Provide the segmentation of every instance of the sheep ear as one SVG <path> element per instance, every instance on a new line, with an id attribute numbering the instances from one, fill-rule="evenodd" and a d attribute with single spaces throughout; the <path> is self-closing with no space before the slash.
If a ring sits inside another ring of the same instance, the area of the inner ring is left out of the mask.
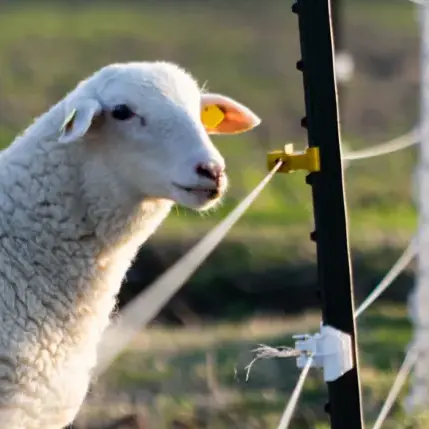
<path id="1" fill-rule="evenodd" d="M 260 118 L 247 107 L 228 97 L 218 94 L 205 93 L 201 95 L 201 119 L 206 131 L 210 134 L 234 134 L 246 132 L 258 126 L 261 122 Z"/>
<path id="2" fill-rule="evenodd" d="M 98 101 L 92 99 L 88 99 L 83 101 L 79 101 L 75 106 L 71 108 L 69 113 L 62 125 L 60 131 L 59 142 L 66 144 L 76 141 L 83 137 L 94 124 L 97 119 L 101 118 L 102 107 Z"/>

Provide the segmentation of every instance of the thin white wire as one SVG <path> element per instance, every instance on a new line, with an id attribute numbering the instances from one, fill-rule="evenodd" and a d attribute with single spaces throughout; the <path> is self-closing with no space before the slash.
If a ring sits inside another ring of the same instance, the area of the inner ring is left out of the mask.
<path id="1" fill-rule="evenodd" d="M 413 238 L 408 246 L 386 275 L 378 285 L 358 308 L 355 312 L 354 318 L 357 318 L 389 287 L 398 276 L 407 266 L 416 255 L 417 249 L 415 238 Z M 380 429 L 380 428 L 397 397 L 401 388 L 405 381 L 415 362 L 417 357 L 417 353 L 413 353 L 413 347 L 409 351 L 398 373 L 394 383 L 387 397 L 384 405 L 380 413 L 376 423 L 373 429 Z M 310 358 L 301 374 L 294 391 L 288 403 L 284 412 L 280 423 L 277 429 L 287 429 L 297 403 L 306 378 L 308 374 L 311 363 Z"/>
<path id="2" fill-rule="evenodd" d="M 381 410 L 373 427 L 373 429 L 380 429 L 382 425 L 387 417 L 399 394 L 402 387 L 405 383 L 417 359 L 418 355 L 418 351 L 415 345 L 409 349 L 403 362 L 400 368 L 393 384 L 389 392 Z"/>
<path id="3" fill-rule="evenodd" d="M 308 359 L 306 364 L 302 370 L 294 390 L 287 404 L 282 416 L 279 424 L 277 429 L 286 429 L 288 428 L 295 409 L 298 403 L 299 398 L 301 394 L 305 381 L 309 373 L 310 368 L 313 360 L 313 356 L 310 356 Z"/>
<path id="4" fill-rule="evenodd" d="M 105 371 L 113 361 L 126 347 L 143 326 L 148 323 L 183 284 L 191 276 L 210 254 L 239 219 L 271 179 L 282 163 L 278 163 L 275 167 L 253 191 L 229 215 L 172 267 L 167 271 L 147 289 L 126 306 L 117 319 L 106 332 L 99 347 L 99 361 L 95 372 L 98 376 Z M 416 132 L 412 131 L 392 140 L 369 149 L 351 152 L 345 155 L 344 159 L 349 161 L 369 158 L 387 154 L 404 149 L 418 143 Z M 408 264 L 416 253 L 412 242 L 382 281 L 358 309 L 355 313 L 356 318 L 369 307 L 393 281 Z M 287 429 L 297 404 L 312 361 L 312 356 L 307 362 L 301 373 L 296 386 L 282 416 L 278 429 Z"/>
<path id="5" fill-rule="evenodd" d="M 408 265 L 417 254 L 417 249 L 416 238 L 413 238 L 408 246 L 403 253 L 378 285 L 368 296 L 355 312 L 354 317 L 357 318 L 370 307 L 370 306 L 393 282 Z M 418 131 L 414 130 L 409 133 L 405 134 L 385 143 L 380 144 L 373 148 L 350 152 L 344 155 L 343 159 L 350 161 L 360 160 L 388 154 L 405 149 L 419 143 Z M 388 415 L 399 394 L 402 387 L 405 383 L 411 370 L 417 359 L 417 352 L 416 347 L 411 347 L 406 356 L 381 410 L 372 429 L 380 429 Z M 410 0 L 412 1 L 423 5 L 423 2 L 416 0 Z"/>
<path id="6" fill-rule="evenodd" d="M 101 340 L 98 351 L 99 361 L 95 370 L 95 375 L 99 375 L 106 370 L 117 356 L 121 353 L 144 326 L 153 319 L 163 307 L 180 288 L 199 267 L 227 234 L 232 227 L 240 218 L 272 178 L 282 163 L 278 162 L 271 171 L 245 199 L 221 222 L 205 236 L 173 266 L 165 272 L 145 290 L 126 305 L 119 315 L 106 331 Z"/>
<path id="7" fill-rule="evenodd" d="M 417 247 L 416 238 L 414 237 L 408 246 L 386 275 L 370 294 L 367 297 L 361 305 L 355 310 L 354 317 L 357 318 L 365 311 L 366 311 L 373 302 L 388 288 L 399 275 L 408 265 L 417 254 Z"/>
<path id="8" fill-rule="evenodd" d="M 406 249 L 379 284 L 368 296 L 355 312 L 354 317 L 357 318 L 389 287 L 398 276 L 408 265 L 417 254 L 417 247 L 416 240 L 414 237 Z M 380 144 L 373 148 L 356 151 L 351 152 L 342 156 L 344 160 L 352 161 L 365 159 L 388 154 L 410 147 L 419 143 L 418 131 L 414 130 L 409 133 L 405 134 L 385 143 Z M 406 356 L 381 410 L 372 429 L 380 429 L 390 411 L 398 396 L 402 387 L 405 383 L 412 368 L 416 362 L 418 353 L 416 347 L 411 347 Z M 426 6 L 429 4 L 423 0 L 409 0 L 415 3 Z"/>
<path id="9" fill-rule="evenodd" d="M 413 130 L 410 132 L 405 134 L 383 143 L 379 144 L 372 148 L 359 150 L 350 152 L 343 155 L 343 160 L 353 161 L 371 158 L 392 153 L 409 147 L 415 145 L 419 143 L 419 135 L 417 130 Z"/>

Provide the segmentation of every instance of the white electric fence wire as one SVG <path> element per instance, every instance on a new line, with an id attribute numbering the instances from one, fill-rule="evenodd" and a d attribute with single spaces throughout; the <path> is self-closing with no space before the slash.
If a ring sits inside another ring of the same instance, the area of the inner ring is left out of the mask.
<path id="1" fill-rule="evenodd" d="M 269 182 L 281 165 L 280 161 L 273 169 L 249 195 L 219 224 L 211 231 L 172 267 L 123 309 L 121 313 L 108 329 L 102 339 L 99 349 L 99 361 L 95 372 L 96 376 L 102 374 L 140 331 L 161 309 L 199 267 L 217 246 Z M 369 149 L 354 151 L 344 155 L 344 159 L 350 161 L 365 159 L 392 153 L 419 143 L 418 135 L 415 130 Z M 355 312 L 355 318 L 359 317 L 387 288 L 405 268 L 416 254 L 416 247 L 414 239 L 385 277 Z M 291 397 L 282 416 L 278 429 L 287 429 L 297 404 L 313 359 L 311 356 L 301 373 Z M 391 396 L 396 393 L 398 383 L 395 381 L 382 412 L 387 414 L 390 409 L 389 402 Z M 410 351 L 396 379 L 403 384 L 401 376 L 406 369 L 405 379 L 410 370 L 405 364 L 409 362 Z M 384 414 L 380 414 L 379 419 L 383 418 Z M 379 425 L 373 428 L 378 429 Z"/>
<path id="2" fill-rule="evenodd" d="M 417 254 L 417 244 L 415 236 L 396 262 L 382 280 L 368 296 L 355 312 L 354 317 L 357 318 L 365 311 L 366 311 L 373 302 L 388 288 L 399 275 L 409 264 Z"/>
<path id="3" fill-rule="evenodd" d="M 386 142 L 367 149 L 352 151 L 343 155 L 343 159 L 349 161 L 353 161 L 371 158 L 392 153 L 409 147 L 415 145 L 419 143 L 419 133 L 417 130 L 413 130 L 410 132 L 405 134 Z"/>
<path id="4" fill-rule="evenodd" d="M 399 395 L 401 389 L 407 380 L 408 376 L 417 360 L 418 356 L 418 348 L 414 345 L 409 349 L 403 362 L 399 370 L 395 380 L 389 392 L 381 410 L 375 423 L 372 429 L 380 429 L 382 426 L 396 400 Z"/>
<path id="5" fill-rule="evenodd" d="M 278 162 L 270 172 L 246 198 L 221 222 L 205 236 L 186 254 L 182 258 L 128 304 L 124 308 L 107 330 L 103 336 L 98 351 L 99 361 L 95 370 L 95 376 L 99 375 L 105 371 L 113 361 L 127 346 L 146 324 L 151 321 L 171 298 L 199 267 L 218 245 L 270 181 L 283 162 Z"/>
<path id="6" fill-rule="evenodd" d="M 416 238 L 413 238 L 406 249 L 379 284 L 359 307 L 355 312 L 354 318 L 357 318 L 389 287 L 398 276 L 408 265 L 416 255 L 417 251 Z M 395 401 L 400 389 L 404 383 L 416 359 L 416 354 L 410 349 L 400 370 L 389 394 L 386 400 L 385 404 L 373 429 L 379 429 Z M 299 392 L 296 396 L 293 395 L 287 405 L 278 429 L 287 429 L 291 418 L 299 397 Z M 303 370 L 298 383 L 301 383 L 300 390 L 302 388 L 308 372 L 304 373 L 307 366 Z M 249 371 L 252 365 L 258 357 L 257 356 L 246 369 Z M 287 356 L 293 356 L 290 350 L 286 350 Z M 260 358 L 266 358 L 262 354 Z M 298 387 L 297 383 L 294 394 Z"/>
<path id="7" fill-rule="evenodd" d="M 303 388 L 306 379 L 309 373 L 310 368 L 313 360 L 313 356 L 310 356 L 308 359 L 306 364 L 302 370 L 294 390 L 286 407 L 284 411 L 277 429 L 286 429 L 288 428 Z"/>

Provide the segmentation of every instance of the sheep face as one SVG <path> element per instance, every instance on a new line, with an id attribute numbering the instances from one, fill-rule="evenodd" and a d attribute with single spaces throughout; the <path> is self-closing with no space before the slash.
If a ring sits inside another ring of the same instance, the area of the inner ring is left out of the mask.
<path id="1" fill-rule="evenodd" d="M 192 77 L 182 69 L 170 62 L 118 64 L 107 66 L 79 85 L 66 102 L 66 118 L 59 140 L 64 144 L 75 142 L 87 145 L 89 151 L 108 167 L 109 174 L 114 178 L 116 187 L 138 198 L 161 198 L 171 200 L 183 206 L 200 210 L 210 208 L 218 202 L 227 188 L 224 159 L 210 140 L 209 134 L 230 134 L 248 131 L 261 123 L 256 115 L 243 105 L 223 95 L 204 93 Z"/>

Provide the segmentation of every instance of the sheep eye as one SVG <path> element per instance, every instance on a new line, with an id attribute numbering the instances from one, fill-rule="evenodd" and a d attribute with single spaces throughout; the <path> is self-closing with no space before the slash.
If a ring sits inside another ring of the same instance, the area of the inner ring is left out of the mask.
<path id="1" fill-rule="evenodd" d="M 127 105 L 123 104 L 114 107 L 111 113 L 112 117 L 118 120 L 126 120 L 131 118 L 136 115 L 135 114 Z"/>

